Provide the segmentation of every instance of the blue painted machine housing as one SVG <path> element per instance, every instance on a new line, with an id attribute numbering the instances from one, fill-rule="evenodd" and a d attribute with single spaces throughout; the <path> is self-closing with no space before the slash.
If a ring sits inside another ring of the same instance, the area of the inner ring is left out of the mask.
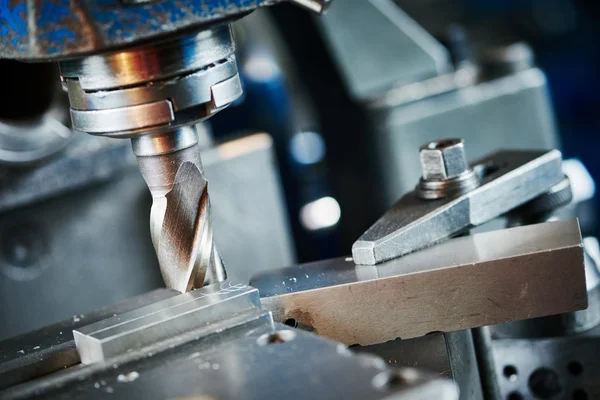
<path id="1" fill-rule="evenodd" d="M 116 0 L 34 0 L 27 2 L 23 0 L 0 0 L 0 58 L 8 58 L 26 61 L 42 61 L 62 59 L 92 53 L 96 53 L 150 39 L 154 39 L 185 29 L 204 26 L 240 17 L 259 7 L 275 4 L 285 0 L 161 0 L 143 4 Z"/>

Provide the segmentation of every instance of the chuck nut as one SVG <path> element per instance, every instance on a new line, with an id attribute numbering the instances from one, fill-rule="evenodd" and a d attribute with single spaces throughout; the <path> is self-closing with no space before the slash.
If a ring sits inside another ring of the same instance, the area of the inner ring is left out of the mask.
<path id="1" fill-rule="evenodd" d="M 420 159 L 424 181 L 441 181 L 451 179 L 459 176 L 469 170 L 469 165 L 466 158 L 463 139 L 443 139 L 425 144 L 420 149 Z"/>

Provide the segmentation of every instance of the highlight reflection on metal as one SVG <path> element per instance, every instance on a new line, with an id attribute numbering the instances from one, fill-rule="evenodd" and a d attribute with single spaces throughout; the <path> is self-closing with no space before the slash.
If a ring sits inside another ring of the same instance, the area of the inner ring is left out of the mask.
<path id="1" fill-rule="evenodd" d="M 341 210 L 338 201 L 331 197 L 324 197 L 306 204 L 300 209 L 300 221 L 305 229 L 310 230 L 316 230 L 335 226 L 338 222 L 341 216 Z"/>
<path id="2" fill-rule="evenodd" d="M 73 129 L 94 134 L 121 137 L 132 137 L 154 133 L 161 133 L 194 124 L 213 115 L 227 106 L 241 95 L 242 89 L 234 53 L 235 47 L 230 27 L 226 24 L 157 43 L 151 43 L 111 53 L 61 61 L 60 68 L 63 85 L 68 90 Z"/>
<path id="3" fill-rule="evenodd" d="M 578 310 L 587 307 L 587 302 L 581 237 L 577 220 L 569 220 L 521 227 L 477 234 L 453 239 L 414 253 L 374 266 L 355 265 L 349 257 L 296 266 L 255 276 L 250 283 L 259 289 L 264 307 L 272 311 L 276 320 L 281 321 L 292 318 L 300 323 L 311 326 L 321 335 L 349 344 L 369 345 L 395 339 L 418 337 L 434 331 L 451 331 Z"/>
<path id="4" fill-rule="evenodd" d="M 227 317 L 247 311 L 257 310 L 260 306 L 257 290 L 243 285 L 233 285 L 229 282 L 222 282 L 209 287 L 172 297 L 147 306 L 74 330 L 73 333 L 82 364 L 91 364 L 132 351 L 189 331 L 203 327 Z"/>
<path id="5" fill-rule="evenodd" d="M 150 218 L 151 235 L 166 286 L 183 292 L 226 279 L 226 273 L 221 259 L 214 245 L 211 212 L 208 194 L 208 185 L 200 158 L 200 150 L 195 128 L 183 128 L 162 136 L 144 136 L 132 139 L 133 150 L 137 157 L 138 165 L 153 197 L 153 202 Z"/>

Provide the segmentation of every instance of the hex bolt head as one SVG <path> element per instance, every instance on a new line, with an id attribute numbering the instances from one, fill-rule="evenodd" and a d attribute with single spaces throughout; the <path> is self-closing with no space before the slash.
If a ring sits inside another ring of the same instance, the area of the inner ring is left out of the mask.
<path id="1" fill-rule="evenodd" d="M 454 178 L 469 170 L 469 165 L 465 154 L 464 143 L 462 139 L 443 139 L 424 144 L 420 149 L 420 160 L 422 168 L 423 180 L 428 181 L 441 181 Z"/>

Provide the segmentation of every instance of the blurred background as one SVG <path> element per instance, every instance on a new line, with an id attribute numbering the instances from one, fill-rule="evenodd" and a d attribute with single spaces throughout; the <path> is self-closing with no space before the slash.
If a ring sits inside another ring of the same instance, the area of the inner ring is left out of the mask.
<path id="1" fill-rule="evenodd" d="M 348 253 L 350 244 L 402 192 L 397 192 L 381 201 L 375 177 L 383 173 L 365 161 L 373 132 L 362 95 L 353 92 L 353 82 L 344 76 L 346 66 L 336 57 L 335 40 L 326 29 L 341 29 L 350 37 L 353 28 L 366 36 L 374 27 L 368 15 L 355 7 L 350 13 L 358 16 L 350 22 L 333 4 L 330 14 L 343 15 L 339 24 L 332 15 L 321 20 L 285 4 L 266 11 L 261 11 L 238 26 L 246 94 L 236 111 L 236 118 L 229 114 L 219 115 L 211 121 L 215 135 L 225 135 L 234 130 L 252 128 L 269 132 L 274 138 L 299 261 L 309 261 Z M 593 2 L 564 0 L 437 0 L 409 1 L 395 0 L 396 4 L 448 50 L 455 68 L 465 62 L 483 66 L 487 50 L 518 44 L 513 57 L 524 57 L 526 64 L 539 67 L 547 78 L 545 93 L 550 103 L 552 129 L 555 133 L 538 141 L 550 140 L 562 149 L 564 157 L 580 159 L 595 180 L 600 175 L 600 161 L 595 148 L 600 138 L 596 135 L 600 122 L 596 111 L 600 97 L 597 73 L 599 66 L 597 32 L 599 6 Z M 537 134 L 510 123 L 512 117 L 504 110 L 495 110 L 501 114 L 497 129 L 504 137 L 486 139 L 507 148 L 518 148 L 524 144 L 510 138 Z M 399 54 L 395 68 L 402 70 L 414 55 L 401 39 L 386 32 L 372 36 L 387 52 L 396 46 Z M 594 208 L 591 201 L 580 206 L 585 212 L 586 233 L 596 235 Z M 354 62 L 360 63 L 365 44 L 357 42 L 350 45 L 356 57 Z M 486 132 L 481 132 L 470 140 L 485 141 Z M 465 130 L 473 130 L 466 116 L 462 122 Z M 443 130 L 434 133 L 439 137 L 448 136 Z M 496 123 L 499 119 L 489 114 L 490 123 Z M 467 142 L 467 150 L 479 144 Z M 364 25 L 347 27 L 355 22 Z M 479 119 L 487 118 L 483 111 Z"/>

